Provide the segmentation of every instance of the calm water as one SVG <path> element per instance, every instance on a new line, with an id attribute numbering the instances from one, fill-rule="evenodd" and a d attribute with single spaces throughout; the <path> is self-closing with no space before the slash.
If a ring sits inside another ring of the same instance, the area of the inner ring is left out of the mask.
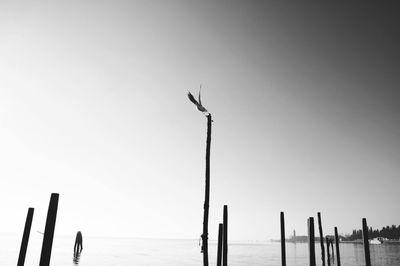
<path id="1" fill-rule="evenodd" d="M 202 266 L 202 259 L 197 240 L 176 240 L 105 238 L 96 238 L 84 238 L 84 248 L 79 261 L 79 266 L 130 266 L 134 265 L 141 266 Z M 233 243 L 229 245 L 229 266 L 280 266 L 280 243 L 253 243 Z M 73 259 L 73 252 L 74 236 L 68 237 L 62 237 L 56 236 L 54 240 L 51 264 L 58 266 L 75 265 Z M 400 266 L 400 245 L 371 245 L 372 265 L 383 266 Z M 21 236 L 5 235 L 0 235 L 0 266 L 16 265 L 18 257 Z M 340 244 L 342 265 L 347 266 L 365 265 L 362 245 L 346 244 Z M 287 243 L 287 265 L 308 266 L 307 253 L 307 244 L 296 244 Z M 37 266 L 39 262 L 42 236 L 36 233 L 32 232 L 27 254 L 25 266 Z M 210 258 L 210 265 L 216 265 L 216 245 L 212 241 L 209 246 Z M 316 244 L 317 265 L 321 265 L 320 258 L 320 249 Z"/>

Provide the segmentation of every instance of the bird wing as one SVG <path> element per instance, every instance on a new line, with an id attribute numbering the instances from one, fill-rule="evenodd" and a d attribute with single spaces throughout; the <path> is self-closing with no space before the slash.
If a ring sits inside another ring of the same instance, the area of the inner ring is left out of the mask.
<path id="1" fill-rule="evenodd" d="M 200 87 L 198 99 L 199 104 L 202 105 L 201 102 L 201 87 Z"/>
<path id="2" fill-rule="evenodd" d="M 189 100 L 197 106 L 199 105 L 199 104 L 194 97 L 190 92 L 188 92 L 188 96 Z"/>
<path id="3" fill-rule="evenodd" d="M 188 97 L 191 102 L 194 103 L 199 111 L 204 112 L 202 113 L 208 112 L 206 108 L 201 105 L 201 103 L 197 102 L 197 101 L 194 97 L 189 91 L 188 93 Z M 200 96 L 199 99 L 200 101 Z"/>

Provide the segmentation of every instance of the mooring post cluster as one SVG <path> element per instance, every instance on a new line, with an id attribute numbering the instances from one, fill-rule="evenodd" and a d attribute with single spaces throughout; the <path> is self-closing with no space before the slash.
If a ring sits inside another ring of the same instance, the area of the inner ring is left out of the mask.
<path id="1" fill-rule="evenodd" d="M 50 260 L 56 220 L 57 214 L 59 194 L 55 193 L 52 193 L 51 196 L 47 216 L 45 228 L 39 266 L 50 266 Z M 23 266 L 25 262 L 26 255 L 29 239 L 33 217 L 34 212 L 34 208 L 29 208 L 28 211 L 25 224 L 22 240 L 18 259 L 17 266 Z"/>
<path id="2" fill-rule="evenodd" d="M 222 225 L 220 222 L 219 227 L 218 234 L 217 253 L 217 266 L 227 266 L 228 264 L 228 206 L 224 204 L 223 209 L 223 221 Z"/>
<path id="3" fill-rule="evenodd" d="M 206 108 L 202 105 L 200 91 L 198 97 L 197 101 L 192 94 L 188 91 L 188 98 L 197 108 L 201 112 L 207 117 L 206 161 L 205 182 L 205 198 L 204 205 L 203 228 L 203 232 L 201 236 L 202 242 L 202 246 L 201 250 L 203 254 L 203 266 L 209 266 L 208 255 L 208 229 L 210 189 L 210 155 L 212 119 L 211 115 Z M 334 260 L 334 244 L 335 242 L 337 258 L 337 265 L 341 266 L 339 244 L 340 240 L 339 237 L 337 227 L 334 227 L 334 237 L 332 238 L 323 235 L 323 229 L 321 217 L 321 212 L 317 213 L 319 233 L 319 238 L 321 249 L 321 254 L 322 266 L 325 266 L 325 253 L 324 238 L 327 246 L 326 250 L 327 256 L 326 261 L 328 266 L 330 266 L 331 259 Z M 217 266 L 227 266 L 228 242 L 227 232 L 228 226 L 228 214 L 227 205 L 224 205 L 223 214 L 223 223 L 218 225 L 217 261 Z M 309 259 L 310 266 L 316 266 L 315 249 L 315 240 L 314 217 L 309 217 L 307 220 Z M 284 212 L 280 212 L 281 244 L 281 262 L 282 266 L 286 266 L 286 252 L 285 229 L 285 223 Z M 371 266 L 368 237 L 368 229 L 365 218 L 363 218 L 363 241 L 364 245 L 366 266 Z M 52 237 L 48 236 L 48 241 L 50 244 L 50 253 Z M 332 249 L 332 257 L 330 253 L 330 246 Z M 43 241 L 43 248 L 47 245 Z M 45 257 L 43 260 L 48 261 Z M 294 237 L 294 241 L 296 241 L 295 236 Z"/>
<path id="4" fill-rule="evenodd" d="M 321 246 L 321 255 L 322 265 L 325 266 L 325 256 L 324 239 L 326 243 L 326 258 L 327 266 L 331 266 L 331 262 L 334 263 L 335 257 L 334 253 L 336 249 L 336 265 L 341 266 L 340 250 L 339 243 L 340 245 L 340 240 L 337 227 L 334 227 L 334 236 L 332 237 L 326 236 L 324 237 L 322 227 L 321 214 L 319 211 L 317 214 L 318 219 L 319 233 L 319 239 Z M 307 220 L 308 239 L 309 261 L 309 266 L 316 266 L 315 251 L 315 241 L 314 218 L 310 216 Z M 365 261 L 365 266 L 371 266 L 370 250 L 369 243 L 369 239 L 367 222 L 366 218 L 362 218 L 362 232 Z M 285 236 L 285 223 L 284 212 L 280 212 L 280 217 L 281 245 L 281 265 L 286 266 L 286 250 L 285 245 L 286 241 Z M 294 232 L 293 240 L 294 244 L 296 241 L 296 237 Z"/>
<path id="5" fill-rule="evenodd" d="M 204 210 L 203 223 L 203 232 L 201 236 L 202 242 L 202 246 L 201 250 L 203 254 L 203 266 L 209 266 L 208 253 L 208 229 L 210 190 L 210 156 L 211 138 L 212 124 L 213 120 L 210 112 L 202 105 L 200 91 L 197 100 L 195 98 L 189 91 L 188 93 L 188 97 L 191 102 L 196 106 L 197 110 L 204 114 L 207 119 L 207 127 L 206 150 L 205 192 Z M 228 265 L 228 209 L 227 205 L 224 205 L 223 210 L 223 223 L 218 225 L 218 234 L 217 257 L 217 266 L 221 265 L 226 266 Z"/>
<path id="6" fill-rule="evenodd" d="M 334 252 L 333 241 L 336 245 L 337 261 L 337 265 L 340 266 L 341 264 L 340 260 L 339 239 L 337 227 L 334 227 L 334 239 L 329 237 L 328 236 L 324 237 L 323 233 L 323 229 L 321 215 L 319 211 L 317 214 L 318 219 L 319 235 L 319 239 L 321 247 L 321 257 L 322 265 L 325 266 L 325 255 L 324 238 L 327 246 L 326 251 L 327 256 L 326 259 L 327 265 L 330 266 L 334 259 Z M 309 266 L 316 266 L 315 241 L 315 234 L 314 217 L 309 217 L 307 220 L 308 240 L 309 262 Z M 281 244 L 281 265 L 286 266 L 286 252 L 285 225 L 285 221 L 284 212 L 280 212 L 280 217 Z M 293 238 L 293 242 L 296 243 L 296 237 L 294 232 Z M 330 249 L 332 246 L 332 254 Z"/>

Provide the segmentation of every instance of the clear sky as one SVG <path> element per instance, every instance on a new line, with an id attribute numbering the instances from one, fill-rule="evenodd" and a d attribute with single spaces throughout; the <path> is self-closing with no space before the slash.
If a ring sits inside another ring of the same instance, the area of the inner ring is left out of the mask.
<path id="1" fill-rule="evenodd" d="M 366 217 L 370 226 L 377 227 L 400 223 L 399 200 L 400 174 L 400 51 L 400 33 L 399 8 L 386 4 L 297 2 L 290 3 L 251 1 L 179 1 L 108 1 L 25 1 L 2 1 L 0 5 L 0 186 L 1 232 L 22 232 L 28 207 L 36 208 L 31 232 L 43 231 L 51 192 L 61 193 L 55 234 L 73 234 L 80 229 L 84 235 L 183 238 L 197 238 L 201 235 L 203 214 L 206 119 L 186 98 L 187 89 L 197 94 L 199 83 L 203 84 L 203 102 L 214 117 L 211 156 L 210 238 L 215 239 L 224 204 L 229 206 L 230 239 L 266 239 L 279 237 L 279 211 L 285 211 L 288 235 L 295 229 L 300 234 L 306 234 L 306 219 L 321 210 L 325 233 L 332 233 L 335 225 L 343 234 L 361 226 L 361 218 Z"/>

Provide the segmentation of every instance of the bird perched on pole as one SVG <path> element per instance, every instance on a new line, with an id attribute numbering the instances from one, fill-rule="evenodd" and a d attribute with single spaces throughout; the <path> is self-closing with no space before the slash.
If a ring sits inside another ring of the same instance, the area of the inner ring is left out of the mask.
<path id="1" fill-rule="evenodd" d="M 198 102 L 195 98 L 191 93 L 192 92 L 188 92 L 188 97 L 191 102 L 196 105 L 197 109 L 204 114 L 207 115 L 209 114 L 208 110 L 202 105 L 201 100 L 201 87 L 200 85 L 200 89 L 198 97 Z"/>

